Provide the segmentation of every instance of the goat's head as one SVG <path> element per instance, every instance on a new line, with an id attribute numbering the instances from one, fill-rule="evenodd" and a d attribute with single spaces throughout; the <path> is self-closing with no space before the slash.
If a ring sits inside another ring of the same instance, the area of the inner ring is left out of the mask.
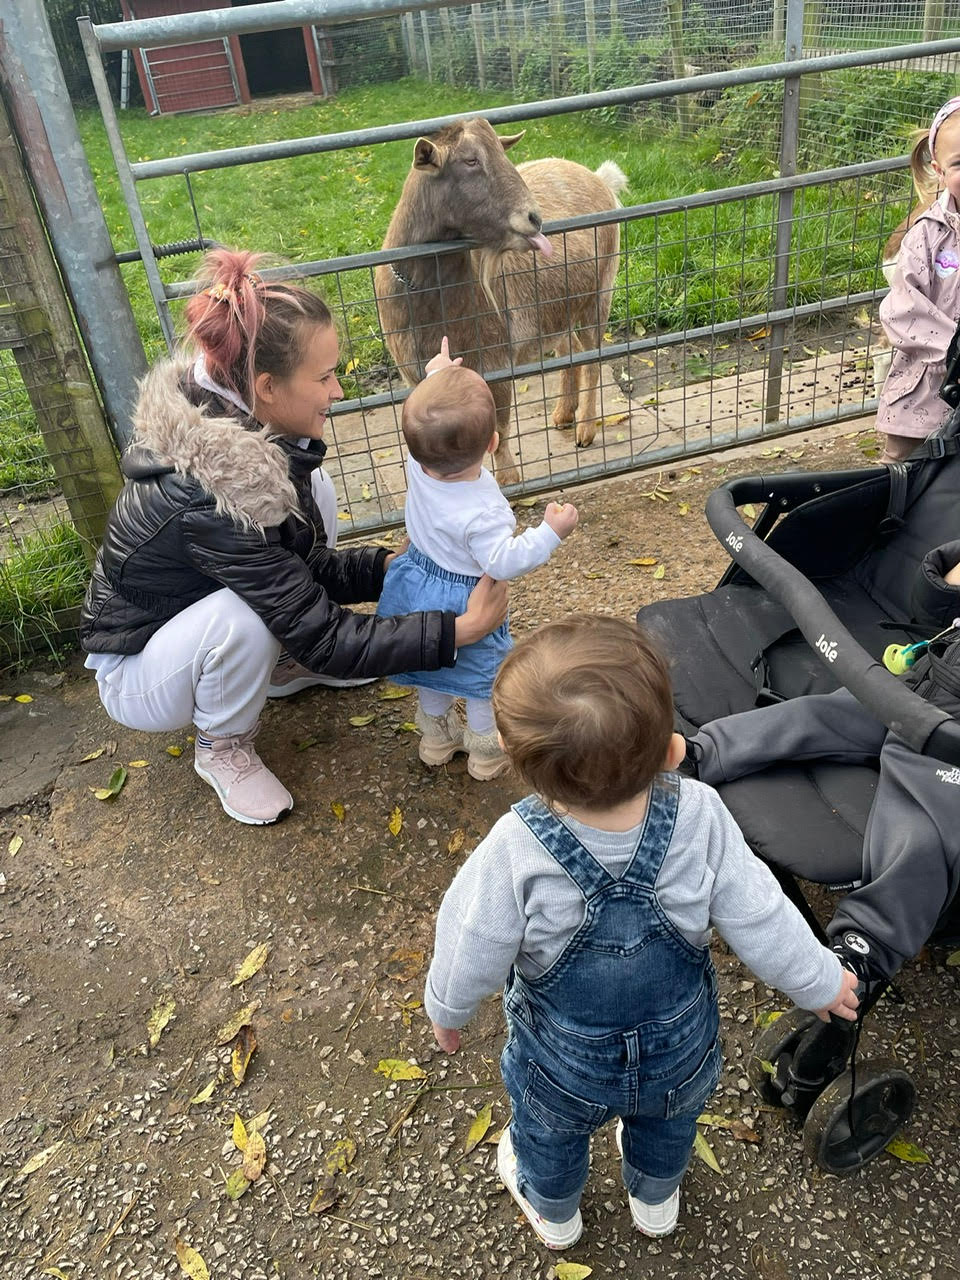
<path id="1" fill-rule="evenodd" d="M 486 120 L 478 118 L 451 124 L 428 138 L 423 136 L 415 143 L 413 167 L 425 180 L 421 185 L 421 198 L 428 200 L 448 237 L 472 239 L 482 246 L 496 251 L 533 248 L 549 256 L 553 248 L 541 231 L 542 215 L 522 178 L 503 153 L 524 135 L 498 136 Z"/>

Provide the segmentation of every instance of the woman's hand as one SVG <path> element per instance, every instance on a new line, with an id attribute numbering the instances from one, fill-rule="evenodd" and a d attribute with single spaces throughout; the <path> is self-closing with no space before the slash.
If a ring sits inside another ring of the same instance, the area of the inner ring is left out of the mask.
<path id="1" fill-rule="evenodd" d="M 393 560 L 407 551 L 410 545 L 409 537 L 404 537 L 397 550 L 388 554 L 383 561 L 384 573 L 388 569 Z"/>
<path id="2" fill-rule="evenodd" d="M 484 573 L 469 596 L 465 613 L 456 617 L 455 632 L 455 643 L 458 648 L 474 643 L 500 626 L 507 616 L 508 602 L 508 590 L 505 583 L 496 581 Z"/>

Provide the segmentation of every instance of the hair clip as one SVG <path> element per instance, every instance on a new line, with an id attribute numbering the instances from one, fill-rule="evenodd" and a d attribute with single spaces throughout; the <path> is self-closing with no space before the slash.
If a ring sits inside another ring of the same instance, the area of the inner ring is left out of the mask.
<path id="1" fill-rule="evenodd" d="M 260 274 L 253 272 L 245 273 L 245 278 L 255 287 L 263 283 Z"/>
<path id="2" fill-rule="evenodd" d="M 234 291 L 222 282 L 218 281 L 217 283 L 201 291 L 201 296 L 206 296 L 217 302 L 234 302 L 236 298 Z"/>

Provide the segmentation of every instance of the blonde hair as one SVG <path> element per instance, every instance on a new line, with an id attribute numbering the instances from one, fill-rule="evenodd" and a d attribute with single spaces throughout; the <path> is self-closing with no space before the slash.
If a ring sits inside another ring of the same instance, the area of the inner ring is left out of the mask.
<path id="1" fill-rule="evenodd" d="M 621 619 L 595 615 L 575 615 L 545 625 L 519 642 L 500 668 L 493 688 L 493 707 L 505 750 L 521 779 L 549 802 L 597 809 L 610 808 L 644 792 L 664 765 L 673 729 L 672 691 L 666 661 L 642 629 Z"/>
<path id="2" fill-rule="evenodd" d="M 489 388 L 479 374 L 461 366 L 454 366 L 435 372 L 417 385 L 403 404 L 401 421 L 404 438 L 412 458 L 428 469 L 442 474 L 453 474 L 482 459 L 496 429 L 496 406 Z"/>

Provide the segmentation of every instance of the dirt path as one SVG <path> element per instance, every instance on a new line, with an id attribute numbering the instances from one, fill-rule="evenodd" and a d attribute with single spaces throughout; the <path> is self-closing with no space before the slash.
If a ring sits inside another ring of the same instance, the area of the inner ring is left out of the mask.
<path id="1" fill-rule="evenodd" d="M 64 677 L 41 667 L 3 685 L 0 707 L 0 1268 L 4 1277 L 139 1280 L 182 1276 L 175 1241 L 197 1248 L 215 1280 L 382 1277 L 386 1280 L 551 1276 L 556 1259 L 540 1248 L 496 1180 L 493 1145 L 463 1153 L 474 1114 L 490 1103 L 494 1132 L 509 1118 L 496 1064 L 503 1032 L 498 1001 L 489 1001 L 452 1059 L 435 1050 L 420 1005 L 436 906 L 457 865 L 518 793 L 511 783 L 475 784 L 461 762 L 428 773 L 417 760 L 409 699 L 385 699 L 386 683 L 346 692 L 311 691 L 267 707 L 261 749 L 297 798 L 294 814 L 273 829 L 246 828 L 227 819 L 193 772 L 186 734 L 147 737 L 110 724 L 75 660 Z M 778 1114 L 760 1106 L 745 1077 L 756 1016 L 778 1000 L 717 945 L 726 1069 L 709 1111 L 746 1123 L 756 1142 L 717 1126 L 704 1131 L 722 1172 L 695 1160 L 687 1177 L 679 1231 L 659 1244 L 636 1235 L 618 1179 L 612 1133 L 598 1134 L 585 1201 L 583 1240 L 563 1258 L 591 1267 L 594 1277 L 916 1280 L 943 1280 L 960 1273 L 956 1233 L 960 1003 L 955 970 L 926 955 L 903 973 L 903 1006 L 884 1001 L 865 1033 L 862 1054 L 894 1056 L 913 1072 L 921 1098 L 907 1136 L 930 1157 L 925 1165 L 883 1157 L 846 1182 L 822 1176 L 805 1160 L 797 1132 Z M 796 466 L 847 466 L 863 460 L 856 438 L 825 439 L 792 439 L 777 456 L 720 460 L 597 486 L 577 494 L 582 526 L 549 566 L 514 588 L 512 608 L 516 634 L 566 610 L 582 607 L 630 616 L 643 601 L 709 588 L 725 561 L 701 516 L 705 496 L 724 474 Z M 234 1202 L 224 1188 L 242 1159 L 232 1137 L 235 1113 L 248 1122 L 264 1111 L 265 1172 Z M 246 1006 L 257 1044 L 242 1084 L 234 1088 L 230 1046 L 216 1047 L 218 1029 Z M 375 1068 L 387 1059 L 416 1060 L 424 1078 L 390 1082 Z M 248 981 L 230 985 L 241 962 L 259 943 L 269 946 L 266 962 Z M 91 793 L 123 762 L 129 777 L 117 799 L 101 802 Z M 538 519 L 540 504 L 518 511 L 523 521 Z M 153 1010 L 157 1044 L 147 1044 Z"/>

